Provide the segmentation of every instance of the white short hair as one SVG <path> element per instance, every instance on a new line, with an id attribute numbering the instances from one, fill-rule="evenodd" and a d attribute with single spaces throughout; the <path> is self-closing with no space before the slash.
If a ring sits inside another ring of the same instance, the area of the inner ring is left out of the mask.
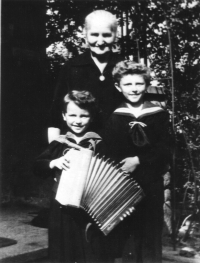
<path id="1" fill-rule="evenodd" d="M 98 19 L 103 20 L 107 19 L 110 24 L 113 31 L 114 32 L 116 33 L 117 32 L 118 22 L 116 18 L 116 16 L 109 12 L 104 10 L 96 10 L 94 11 L 88 15 L 87 15 L 85 19 L 85 23 L 84 25 L 86 32 L 89 26 L 92 22 L 92 20 L 96 20 Z"/>

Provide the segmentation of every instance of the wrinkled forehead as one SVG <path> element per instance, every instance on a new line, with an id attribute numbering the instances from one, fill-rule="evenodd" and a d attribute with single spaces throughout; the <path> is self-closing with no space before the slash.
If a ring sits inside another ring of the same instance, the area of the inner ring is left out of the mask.
<path id="1" fill-rule="evenodd" d="M 111 18 L 103 15 L 99 15 L 97 16 L 92 16 L 88 18 L 85 22 L 85 27 L 86 31 L 91 30 L 99 28 L 103 29 L 104 28 L 109 29 L 113 32 L 116 32 L 117 30 L 116 22 Z"/>
<path id="2" fill-rule="evenodd" d="M 94 20 L 95 21 L 90 21 L 86 28 L 86 31 L 90 30 L 93 31 L 109 31 L 114 32 L 116 31 L 114 26 L 113 25 L 110 21 Z"/>

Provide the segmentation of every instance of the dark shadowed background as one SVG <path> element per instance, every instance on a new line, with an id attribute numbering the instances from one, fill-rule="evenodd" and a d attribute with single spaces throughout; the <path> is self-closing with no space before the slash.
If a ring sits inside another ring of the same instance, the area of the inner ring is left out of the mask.
<path id="1" fill-rule="evenodd" d="M 84 50 L 84 39 L 79 28 L 83 23 L 84 16 L 95 9 L 107 9 L 118 16 L 121 35 L 118 40 L 123 55 L 136 61 L 142 59 L 145 63 L 149 61 L 154 73 L 154 79 L 164 91 L 167 97 L 167 110 L 174 116 L 175 124 L 174 132 L 176 136 L 175 149 L 174 189 L 177 197 L 176 201 L 181 203 L 186 193 L 189 206 L 194 205 L 197 198 L 195 179 L 199 186 L 200 171 L 199 167 L 200 135 L 200 112 L 200 75 L 199 70 L 200 30 L 199 16 L 200 6 L 199 1 L 193 0 L 184 1 L 180 0 L 175 1 L 171 0 L 164 1 L 160 0 L 70 0 L 2 0 L 1 16 L 1 32 L 2 36 L 1 51 L 1 182 L 0 195 L 3 202 L 22 197 L 24 199 L 38 198 L 42 200 L 47 196 L 50 188 L 50 182 L 35 177 L 32 173 L 32 164 L 35 158 L 47 145 L 47 125 L 49 112 L 53 96 L 55 85 L 61 65 L 66 60 Z M 62 41 L 67 50 L 66 56 L 55 52 L 56 43 L 60 43 Z M 172 70 L 171 63 L 173 59 L 174 74 L 174 98 L 172 98 Z M 173 52 L 171 61 L 169 43 L 169 31 L 170 33 Z M 46 48 L 52 45 L 53 47 L 47 58 Z M 174 102 L 175 110 L 171 107 Z M 47 10 L 51 9 L 48 14 Z"/>
<path id="2" fill-rule="evenodd" d="M 2 56 L 1 61 L 2 65 L 1 96 L 1 146 L 2 150 L 1 167 L 1 195 L 2 201 L 8 201 L 14 197 L 20 197 L 27 198 L 36 196 L 43 197 L 45 191 L 43 181 L 33 176 L 31 169 L 33 160 L 44 148 L 47 144 L 46 134 L 48 114 L 50 107 L 53 94 L 53 84 L 46 76 L 46 55 L 45 44 L 46 38 L 45 25 L 46 1 L 40 0 L 2 0 L 2 48 L 1 52 Z"/>

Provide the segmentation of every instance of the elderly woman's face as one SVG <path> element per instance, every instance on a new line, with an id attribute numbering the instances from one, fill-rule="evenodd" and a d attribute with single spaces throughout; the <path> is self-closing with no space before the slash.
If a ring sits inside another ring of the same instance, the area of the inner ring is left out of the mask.
<path id="1" fill-rule="evenodd" d="M 91 51 L 94 55 L 103 55 L 108 52 L 110 52 L 112 48 L 112 43 L 113 45 L 116 35 L 116 34 L 113 30 L 111 25 L 109 21 L 103 20 L 105 21 L 96 21 L 92 20 L 88 26 L 86 33 L 86 38 L 89 45 L 89 47 Z"/>

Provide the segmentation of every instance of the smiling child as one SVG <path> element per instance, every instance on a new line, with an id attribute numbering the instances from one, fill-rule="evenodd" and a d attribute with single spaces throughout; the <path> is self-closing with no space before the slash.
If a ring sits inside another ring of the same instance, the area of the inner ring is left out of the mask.
<path id="1" fill-rule="evenodd" d="M 62 170 L 66 170 L 70 168 L 70 163 L 65 154 L 70 149 L 69 142 L 76 148 L 82 147 L 90 149 L 97 153 L 99 150 L 101 143 L 101 137 L 96 133 L 90 130 L 90 126 L 95 116 L 96 110 L 96 100 L 89 91 L 77 91 L 73 90 L 64 97 L 62 117 L 68 130 L 65 135 L 61 135 L 53 141 L 52 141 L 48 147 L 36 160 L 34 164 L 34 172 L 35 174 L 44 178 L 48 177 L 52 177 L 55 181 L 50 209 L 49 228 L 49 258 L 50 262 L 63 262 L 67 263 L 78 262 L 104 262 L 106 258 L 102 258 L 105 254 L 102 249 L 99 249 L 102 236 L 99 230 L 99 235 L 95 236 L 92 245 L 86 241 L 85 234 L 86 225 L 91 223 L 89 217 L 82 209 L 67 206 L 63 206 L 55 200 L 55 196 Z"/>
<path id="2" fill-rule="evenodd" d="M 103 140 L 106 146 L 109 155 L 117 161 L 121 163 L 121 169 L 134 178 L 141 186 L 145 192 L 146 196 L 138 206 L 133 214 L 110 235 L 110 244 L 116 247 L 117 254 L 116 257 L 121 257 L 126 240 L 131 234 L 134 245 L 131 252 L 133 258 L 133 262 L 147 263 L 157 263 L 162 261 L 162 245 L 161 241 L 162 233 L 164 192 L 163 187 L 163 180 L 162 176 L 165 172 L 169 159 L 169 151 L 168 130 L 169 120 L 168 113 L 161 108 L 145 100 L 145 93 L 150 81 L 150 70 L 146 66 L 130 61 L 124 61 L 118 63 L 113 71 L 113 76 L 116 88 L 122 94 L 124 101 L 113 113 L 110 118 L 102 135 Z M 115 241 L 118 240 L 118 245 Z"/>

